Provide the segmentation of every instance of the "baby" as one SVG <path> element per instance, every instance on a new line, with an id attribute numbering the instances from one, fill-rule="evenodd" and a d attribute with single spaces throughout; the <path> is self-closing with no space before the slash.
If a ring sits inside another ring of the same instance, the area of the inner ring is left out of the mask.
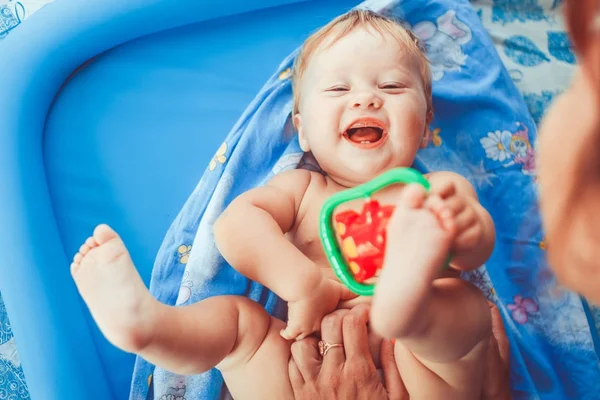
<path id="1" fill-rule="evenodd" d="M 243 275 L 267 286 L 289 304 L 288 325 L 266 313 L 260 305 L 242 296 L 216 296 L 189 306 L 173 308 L 158 302 L 144 286 L 121 239 L 108 226 L 100 225 L 80 249 L 71 267 L 74 280 L 100 329 L 111 343 L 166 369 L 181 374 L 196 374 L 218 367 L 234 398 L 294 398 L 287 370 L 291 342 L 317 331 L 324 316 L 341 307 L 351 308 L 371 298 L 356 298 L 334 278 L 318 236 L 319 213 L 325 200 L 332 194 L 368 181 L 392 168 L 411 166 L 419 148 L 427 143 L 432 115 L 430 69 L 413 36 L 399 24 L 369 11 L 352 11 L 334 20 L 308 39 L 296 61 L 293 78 L 294 102 L 293 118 L 303 151 L 312 153 L 324 174 L 299 169 L 277 175 L 265 186 L 248 191 L 233 201 L 214 226 L 215 242 L 227 261 Z M 395 360 L 411 399 L 480 399 L 487 344 L 491 335 L 490 313 L 486 300 L 476 288 L 458 278 L 458 271 L 475 269 L 485 262 L 491 253 L 496 236 L 490 215 L 482 208 L 470 183 L 454 173 L 438 172 L 426 176 L 432 187 L 428 195 L 420 185 L 394 186 L 377 195 L 380 202 L 396 206 L 387 228 L 387 251 L 370 310 L 371 339 L 395 338 Z M 443 272 L 442 267 L 450 251 L 453 255 L 451 268 Z M 332 357 L 328 352 L 344 351 L 341 346 L 325 350 L 324 357 Z"/>

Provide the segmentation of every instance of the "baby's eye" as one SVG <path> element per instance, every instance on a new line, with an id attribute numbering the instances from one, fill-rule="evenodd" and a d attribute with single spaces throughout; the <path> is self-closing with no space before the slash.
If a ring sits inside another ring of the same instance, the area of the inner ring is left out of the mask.
<path id="1" fill-rule="evenodd" d="M 343 86 L 334 86 L 329 88 L 325 91 L 334 92 L 342 92 L 350 90 L 347 87 Z"/>
<path id="2" fill-rule="evenodd" d="M 388 82 L 390 83 L 385 83 L 381 85 L 380 86 L 381 89 L 386 89 L 390 90 L 397 89 L 401 89 L 406 88 L 406 86 L 400 83 L 396 82 Z"/>

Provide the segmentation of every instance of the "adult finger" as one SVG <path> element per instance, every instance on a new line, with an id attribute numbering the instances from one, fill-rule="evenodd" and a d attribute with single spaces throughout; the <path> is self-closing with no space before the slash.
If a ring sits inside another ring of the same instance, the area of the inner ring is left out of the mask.
<path id="1" fill-rule="evenodd" d="M 312 381 L 316 380 L 320 372 L 322 365 L 322 360 L 318 348 L 318 340 L 313 337 L 309 337 L 302 340 L 293 342 L 291 346 L 291 358 L 294 362 L 295 366 L 303 381 Z M 290 369 L 290 379 L 292 379 L 291 371 Z"/>
<path id="2" fill-rule="evenodd" d="M 290 382 L 295 399 L 302 400 L 313 400 L 321 398 L 318 382 L 312 381 L 305 382 L 303 378 L 296 363 L 293 358 L 290 358 L 288 365 L 288 370 L 289 374 Z"/>
<path id="3" fill-rule="evenodd" d="M 408 393 L 400 375 L 396 362 L 394 352 L 394 345 L 392 341 L 388 340 L 383 340 L 382 342 L 380 356 L 381 367 L 382 367 L 385 386 L 390 400 L 408 400 Z"/>
<path id="4" fill-rule="evenodd" d="M 509 354 L 509 345 L 500 314 L 497 308 L 493 303 L 489 302 L 492 321 L 492 336 L 490 339 L 486 369 L 484 375 L 482 400 L 507 400 L 511 398 L 510 389 Z"/>
<path id="5" fill-rule="evenodd" d="M 345 355 L 347 360 L 371 360 L 368 337 L 367 324 L 369 317 L 369 307 L 366 305 L 359 305 L 350 310 L 343 318 L 342 329 Z"/>
<path id="6" fill-rule="evenodd" d="M 348 310 L 337 310 L 323 317 L 321 328 L 321 338 L 324 346 L 341 344 L 341 346 L 330 347 L 324 355 L 323 353 L 322 373 L 334 375 L 335 371 L 341 371 L 345 360 L 343 341 L 342 324 L 344 315 L 348 314 Z"/>
<path id="7" fill-rule="evenodd" d="M 500 312 L 496 305 L 492 302 L 488 302 L 490 309 L 492 320 L 492 332 L 497 344 L 500 358 L 502 359 L 506 368 L 509 368 L 510 358 L 510 347 L 508 339 Z"/>
<path id="8" fill-rule="evenodd" d="M 300 389 L 305 385 L 305 381 L 300 371 L 298 366 L 293 358 L 291 357 L 288 362 L 288 372 L 290 380 L 293 390 Z"/>

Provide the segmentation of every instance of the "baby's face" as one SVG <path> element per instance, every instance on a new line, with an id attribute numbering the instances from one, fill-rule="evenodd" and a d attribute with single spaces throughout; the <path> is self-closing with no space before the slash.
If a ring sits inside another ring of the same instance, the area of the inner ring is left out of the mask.
<path id="1" fill-rule="evenodd" d="M 414 56 L 408 54 L 393 37 L 381 35 L 375 31 L 358 28 L 330 46 L 318 51 L 313 55 L 305 72 L 301 86 L 300 111 L 295 117 L 301 144 L 305 151 L 312 151 L 321 166 L 331 178 L 344 185 L 351 186 L 365 182 L 391 168 L 411 165 L 428 129 L 428 110 L 418 62 Z"/>

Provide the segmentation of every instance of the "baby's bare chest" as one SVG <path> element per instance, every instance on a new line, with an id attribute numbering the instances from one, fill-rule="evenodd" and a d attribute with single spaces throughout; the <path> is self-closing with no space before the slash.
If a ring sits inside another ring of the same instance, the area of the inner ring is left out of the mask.
<path id="1" fill-rule="evenodd" d="M 299 221 L 296 221 L 295 228 L 287 235 L 293 244 L 309 258 L 318 264 L 327 262 L 324 252 L 319 230 L 321 213 L 324 204 L 327 199 L 336 193 L 336 191 L 319 190 L 310 199 L 306 199 L 305 210 Z M 402 185 L 393 185 L 378 192 L 370 198 L 362 197 L 356 199 L 342 204 L 335 209 L 333 219 L 338 215 L 348 212 L 354 212 L 360 215 L 364 215 L 373 201 L 377 202 L 376 208 L 382 213 L 386 210 L 392 209 L 397 202 L 398 196 L 403 187 Z M 332 220 L 332 226 L 336 225 Z"/>

